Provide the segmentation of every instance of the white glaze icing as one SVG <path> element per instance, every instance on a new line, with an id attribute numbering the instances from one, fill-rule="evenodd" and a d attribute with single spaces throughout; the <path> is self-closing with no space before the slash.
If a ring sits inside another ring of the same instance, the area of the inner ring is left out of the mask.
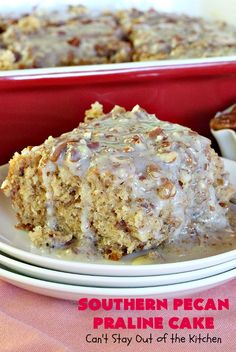
<path id="1" fill-rule="evenodd" d="M 145 224 L 139 228 L 137 238 L 144 242 L 150 237 L 158 239 L 161 235 L 163 221 L 161 215 L 163 211 L 170 213 L 170 217 L 174 222 L 171 239 L 176 239 L 190 227 L 194 224 L 198 232 L 221 229 L 227 226 L 226 210 L 218 204 L 214 182 L 217 162 L 218 167 L 222 167 L 220 161 L 216 156 L 213 162 L 210 150 L 210 141 L 185 127 L 158 120 L 155 115 L 150 115 L 137 106 L 130 112 L 125 112 L 118 108 L 103 117 L 85 123 L 81 123 L 79 127 L 54 140 L 51 156 L 51 160 L 45 167 L 43 174 L 43 180 L 46 188 L 48 223 L 48 227 L 54 227 L 56 222 L 53 210 L 53 195 L 50 189 L 50 175 L 47 177 L 47 171 L 53 172 L 52 164 L 68 168 L 72 174 L 78 176 L 83 180 L 84 194 L 88 193 L 88 198 L 84 197 L 82 203 L 81 231 L 87 237 L 91 238 L 93 234 L 90 229 L 89 216 L 91 206 L 88 186 L 86 182 L 86 174 L 90 167 L 96 167 L 102 177 L 109 171 L 114 177 L 114 185 L 120 186 L 123 182 L 131 191 L 130 197 L 131 201 L 127 209 L 141 211 L 145 218 L 148 211 L 156 220 L 156 227 L 154 232 L 147 220 Z M 166 199 L 160 196 L 160 190 L 167 181 L 171 185 L 173 194 Z M 145 209 L 138 202 L 142 198 L 148 205 Z M 227 175 L 222 173 L 222 182 L 227 185 Z M 147 170 L 154 165 L 158 170 Z M 210 205 L 216 209 L 209 211 Z"/>

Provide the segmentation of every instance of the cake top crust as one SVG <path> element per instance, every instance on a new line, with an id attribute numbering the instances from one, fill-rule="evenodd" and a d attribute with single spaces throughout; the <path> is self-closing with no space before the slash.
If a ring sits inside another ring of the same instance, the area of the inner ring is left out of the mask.
<path id="1" fill-rule="evenodd" d="M 55 139 L 51 137 L 46 141 L 46 145 L 50 145 L 52 149 L 50 157 L 51 162 L 62 163 L 74 168 L 74 172 L 80 176 L 86 171 L 88 166 L 98 167 L 100 171 L 110 170 L 124 179 L 134 173 L 140 175 L 140 179 L 145 178 L 143 174 L 147 167 L 153 165 L 158 165 L 165 170 L 165 174 L 170 166 L 176 165 L 176 169 L 181 164 L 189 163 L 188 168 L 194 168 L 194 153 L 203 150 L 202 159 L 207 159 L 207 153 L 203 151 L 210 147 L 210 142 L 207 138 L 200 136 L 188 128 L 182 126 L 157 119 L 155 115 L 149 114 L 137 105 L 131 111 L 127 111 L 123 108 L 117 106 L 107 114 L 104 114 L 101 104 L 95 103 L 90 110 L 86 112 L 85 122 L 80 124 L 78 128 Z M 186 150 L 188 151 L 189 157 L 186 156 Z M 124 174 L 120 175 L 123 169 Z"/>

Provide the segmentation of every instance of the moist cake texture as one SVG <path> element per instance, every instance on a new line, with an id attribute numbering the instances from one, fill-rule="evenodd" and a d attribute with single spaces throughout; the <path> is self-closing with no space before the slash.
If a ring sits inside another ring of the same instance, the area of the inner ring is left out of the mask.
<path id="1" fill-rule="evenodd" d="M 106 115 L 101 104 L 95 103 L 86 113 L 85 121 L 72 131 L 57 138 L 50 137 L 40 146 L 26 148 L 20 153 L 15 153 L 10 163 L 8 176 L 2 185 L 2 190 L 11 200 L 19 221 L 18 228 L 30 230 L 30 236 L 35 245 L 56 248 L 67 248 L 75 243 L 81 248 L 95 248 L 107 258 L 117 260 L 126 254 L 144 249 L 155 248 L 164 241 L 173 241 L 185 234 L 194 235 L 222 229 L 228 226 L 228 204 L 233 191 L 221 160 L 210 146 L 210 141 L 185 127 L 157 119 L 155 115 L 149 114 L 137 105 L 130 112 L 118 106 Z"/>
<path id="2" fill-rule="evenodd" d="M 82 6 L 69 6 L 64 12 L 57 11 L 47 12 L 37 9 L 28 14 L 12 17 L 0 16 L 0 70 L 51 67 L 93 64 L 116 63 L 136 61 L 188 58 L 193 58 L 236 55 L 236 27 L 219 21 L 210 21 L 185 15 L 169 14 L 160 12 L 153 9 L 142 11 L 135 9 L 97 13 Z"/>

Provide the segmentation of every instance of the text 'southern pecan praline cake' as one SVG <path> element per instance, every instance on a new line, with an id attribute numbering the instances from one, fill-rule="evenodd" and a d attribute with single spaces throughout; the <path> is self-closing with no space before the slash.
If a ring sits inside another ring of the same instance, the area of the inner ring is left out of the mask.
<path id="1" fill-rule="evenodd" d="M 91 245 L 106 258 L 117 260 L 126 254 L 144 249 L 155 248 L 165 240 L 175 240 L 186 234 L 201 234 L 222 229 L 228 226 L 227 216 L 229 200 L 233 192 L 221 160 L 210 146 L 210 141 L 185 127 L 159 120 L 155 115 L 149 114 L 137 105 L 130 112 L 116 105 L 109 114 L 104 114 L 102 105 L 95 103 L 86 113 L 85 122 L 80 124 L 78 128 L 57 138 L 50 137 L 40 146 L 26 148 L 20 154 L 16 152 L 11 160 L 8 175 L 2 186 L 3 191 L 11 200 L 19 220 L 18 228 L 30 230 L 30 237 L 36 246 L 55 248 L 67 248 L 76 242 L 78 247 Z"/>

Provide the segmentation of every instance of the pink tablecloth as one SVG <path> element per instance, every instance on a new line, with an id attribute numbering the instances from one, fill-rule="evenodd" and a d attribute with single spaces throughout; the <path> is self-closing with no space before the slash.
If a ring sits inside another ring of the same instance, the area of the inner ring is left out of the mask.
<path id="1" fill-rule="evenodd" d="M 209 333 L 222 338 L 222 344 L 191 344 L 191 347 L 188 343 L 171 345 L 171 343 L 163 344 L 158 344 L 154 343 L 150 344 L 138 343 L 134 341 L 128 346 L 110 343 L 104 344 L 90 344 L 85 341 L 86 334 L 91 333 L 97 336 L 106 332 L 103 330 L 94 331 L 92 328 L 92 321 L 95 313 L 90 311 L 82 312 L 78 312 L 76 303 L 74 302 L 60 300 L 37 295 L 15 287 L 0 280 L 0 351 L 3 352 L 60 352 L 71 351 L 76 352 L 85 351 L 89 352 L 124 351 L 134 351 L 138 352 L 145 351 L 178 351 L 185 352 L 218 351 L 231 352 L 236 351 L 236 279 L 226 284 L 218 287 L 201 293 L 196 296 L 206 298 L 211 297 L 215 299 L 222 298 L 229 298 L 230 302 L 230 309 L 211 313 L 209 314 L 215 317 L 215 329 Z M 127 330 L 123 331 L 108 332 L 109 336 L 113 333 L 120 333 L 124 336 L 133 337 L 138 333 L 148 337 L 151 331 L 154 336 L 162 333 L 153 330 L 137 331 Z M 130 312 L 112 312 L 114 317 L 120 315 L 124 317 L 130 315 Z M 161 313 L 164 319 L 173 316 L 173 312 L 162 311 Z M 182 331 L 178 332 L 183 336 L 187 336 L 191 332 L 198 334 L 201 331 Z M 143 312 L 142 316 L 155 316 L 158 312 Z M 104 316 L 102 312 L 96 312 L 96 316 Z M 178 315 L 186 315 L 186 312 L 178 312 Z M 140 312 L 132 312 L 134 316 L 140 314 Z M 188 316 L 196 315 L 196 313 L 188 313 Z M 174 331 L 164 330 L 170 334 Z M 202 333 L 207 334 L 206 329 Z"/>

